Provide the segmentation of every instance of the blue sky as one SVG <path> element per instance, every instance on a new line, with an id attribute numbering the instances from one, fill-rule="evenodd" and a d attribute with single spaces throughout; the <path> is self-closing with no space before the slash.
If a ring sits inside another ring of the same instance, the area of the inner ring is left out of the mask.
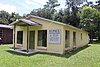
<path id="1" fill-rule="evenodd" d="M 34 10 L 32 9 L 42 8 L 44 4 L 47 4 L 45 3 L 49 0 L 0 0 L 0 10 L 4 10 L 10 13 L 13 12 L 19 13 L 21 15 L 25 14 L 30 13 L 30 11 Z M 60 4 L 60 6 L 56 8 L 58 9 L 59 7 L 59 9 L 65 7 L 65 1 L 67 0 L 58 0 L 58 1 Z M 95 2 L 97 0 L 89 0 L 87 1 L 91 1 Z"/>

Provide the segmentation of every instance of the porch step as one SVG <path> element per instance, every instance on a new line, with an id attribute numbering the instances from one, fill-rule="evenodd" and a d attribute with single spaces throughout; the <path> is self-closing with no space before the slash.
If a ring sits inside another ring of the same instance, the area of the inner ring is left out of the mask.
<path id="1" fill-rule="evenodd" d="M 29 51 L 25 50 L 17 49 L 13 50 L 15 49 L 10 49 L 11 51 L 24 54 L 32 54 L 38 52 L 36 51 L 32 49 L 33 50 L 29 49 Z"/>

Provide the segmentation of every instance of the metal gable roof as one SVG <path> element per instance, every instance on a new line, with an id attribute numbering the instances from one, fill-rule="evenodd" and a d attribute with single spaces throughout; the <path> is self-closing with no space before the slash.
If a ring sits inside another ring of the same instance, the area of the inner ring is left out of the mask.
<path id="1" fill-rule="evenodd" d="M 84 31 L 85 33 L 86 31 L 83 30 L 73 26 L 74 26 L 60 22 L 57 22 L 57 21 L 49 20 L 49 19 L 45 19 L 46 18 L 38 17 L 38 16 L 30 15 L 27 17 L 27 20 L 28 18 L 33 17 L 33 18 L 38 18 L 38 19 L 46 20 L 46 21 L 50 21 L 50 22 L 57 23 L 57 24 L 61 24 L 62 25 L 70 27 L 70 28 L 76 29 L 76 30 L 79 30 L 79 31 Z M 88 33 L 88 32 L 87 33 Z"/>
<path id="2" fill-rule="evenodd" d="M 0 28 L 13 28 L 13 26 L 7 25 L 0 24 Z"/>
<path id="3" fill-rule="evenodd" d="M 55 23 L 62 25 L 75 29 L 75 30 L 83 31 L 86 32 L 86 31 L 83 30 L 78 28 L 77 28 L 71 25 L 69 25 L 61 22 L 53 21 L 53 20 L 46 19 L 41 17 L 30 15 L 26 19 L 20 19 L 16 21 L 11 23 L 10 25 L 13 25 L 19 22 L 19 21 L 25 22 L 26 23 L 30 25 L 33 25 L 33 26 L 42 26 L 42 24 L 39 23 L 34 21 L 28 20 L 28 19 L 33 17 L 33 18 L 41 19 L 42 20 L 48 21 L 53 23 Z M 88 33 L 88 32 L 87 33 Z"/>
<path id="4" fill-rule="evenodd" d="M 42 26 L 42 25 L 36 22 L 30 20 L 24 19 L 20 19 L 16 21 L 11 23 L 10 25 L 13 25 L 19 22 L 20 21 L 25 22 L 27 24 L 37 26 Z"/>

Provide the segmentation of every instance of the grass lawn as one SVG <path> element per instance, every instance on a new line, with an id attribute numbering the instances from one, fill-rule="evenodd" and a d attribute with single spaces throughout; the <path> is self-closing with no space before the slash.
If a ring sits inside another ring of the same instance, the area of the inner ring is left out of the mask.
<path id="1" fill-rule="evenodd" d="M 68 53 L 64 55 L 53 54 L 41 53 L 37 53 L 30 55 L 25 55 L 9 51 L 9 49 L 11 49 L 9 45 L 0 45 L 0 67 L 100 67 L 100 44 L 90 44 L 89 47 L 83 48 L 81 48 L 71 53 Z"/>

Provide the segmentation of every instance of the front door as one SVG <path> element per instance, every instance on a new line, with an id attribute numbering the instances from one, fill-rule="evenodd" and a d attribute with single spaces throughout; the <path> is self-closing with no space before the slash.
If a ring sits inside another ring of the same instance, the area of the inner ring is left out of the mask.
<path id="1" fill-rule="evenodd" d="M 35 45 L 35 31 L 30 31 L 29 42 L 29 49 L 34 49 Z"/>

